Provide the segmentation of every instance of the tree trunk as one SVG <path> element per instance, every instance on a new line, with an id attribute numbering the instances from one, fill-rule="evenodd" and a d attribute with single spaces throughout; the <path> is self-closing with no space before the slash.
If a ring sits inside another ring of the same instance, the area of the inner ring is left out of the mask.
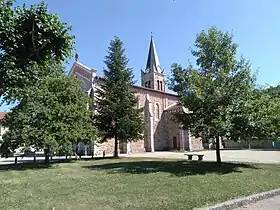
<path id="1" fill-rule="evenodd" d="M 221 163 L 220 146 L 220 141 L 218 140 L 220 140 L 219 136 L 216 136 L 216 161 L 217 163 Z"/>
<path id="2" fill-rule="evenodd" d="M 94 157 L 94 141 L 92 144 L 92 160 Z"/>
<path id="3" fill-rule="evenodd" d="M 115 142 L 114 155 L 115 158 L 118 158 L 118 139 L 116 134 L 115 137 Z"/>
<path id="4" fill-rule="evenodd" d="M 49 155 L 50 151 L 48 147 L 46 150 L 45 148 L 45 163 L 48 164 L 49 164 Z"/>

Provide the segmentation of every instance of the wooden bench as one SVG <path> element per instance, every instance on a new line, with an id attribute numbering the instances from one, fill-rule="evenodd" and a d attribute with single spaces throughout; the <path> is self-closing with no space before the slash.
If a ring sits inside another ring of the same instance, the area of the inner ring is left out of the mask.
<path id="1" fill-rule="evenodd" d="M 183 154 L 188 156 L 188 160 L 192 160 L 193 155 L 194 156 L 198 156 L 198 160 L 201 161 L 203 160 L 204 155 L 202 154 L 190 154 L 184 153 L 186 154 Z"/>

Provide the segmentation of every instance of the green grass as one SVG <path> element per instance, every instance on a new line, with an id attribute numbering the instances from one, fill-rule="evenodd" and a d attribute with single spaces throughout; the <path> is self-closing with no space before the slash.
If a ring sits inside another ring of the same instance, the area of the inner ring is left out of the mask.
<path id="1" fill-rule="evenodd" d="M 176 160 L 121 158 L 123 159 L 110 159 L 83 161 L 79 161 L 68 163 L 60 163 L 52 164 L 48 167 L 44 165 L 23 165 L 19 167 L 5 166 L 0 166 L 0 209 L 53 209 L 57 210 L 64 209 L 105 209 L 190 209 L 216 203 L 241 196 L 277 188 L 280 188 L 280 169 L 279 165 L 266 165 L 256 164 L 252 165 L 244 164 L 224 163 L 222 167 L 214 163 Z"/>

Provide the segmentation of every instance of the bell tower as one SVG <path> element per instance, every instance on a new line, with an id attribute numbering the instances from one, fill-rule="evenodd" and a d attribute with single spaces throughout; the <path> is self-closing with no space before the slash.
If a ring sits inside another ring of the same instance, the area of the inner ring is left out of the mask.
<path id="1" fill-rule="evenodd" d="M 155 46 L 155 45 L 153 37 L 152 35 L 151 37 L 148 56 L 145 71 L 141 70 L 141 85 L 144 87 L 156 90 L 165 92 L 165 78 L 164 71 L 160 66 L 159 60 Z"/>

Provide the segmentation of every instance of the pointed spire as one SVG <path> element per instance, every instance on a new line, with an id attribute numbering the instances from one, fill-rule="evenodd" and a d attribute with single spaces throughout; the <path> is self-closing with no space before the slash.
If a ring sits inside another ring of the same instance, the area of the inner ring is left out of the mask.
<path id="1" fill-rule="evenodd" d="M 159 60 L 156 50 L 154 40 L 152 35 L 152 31 L 151 33 L 151 37 L 149 51 L 146 67 L 146 72 L 159 72 L 160 74 L 161 70 Z"/>

